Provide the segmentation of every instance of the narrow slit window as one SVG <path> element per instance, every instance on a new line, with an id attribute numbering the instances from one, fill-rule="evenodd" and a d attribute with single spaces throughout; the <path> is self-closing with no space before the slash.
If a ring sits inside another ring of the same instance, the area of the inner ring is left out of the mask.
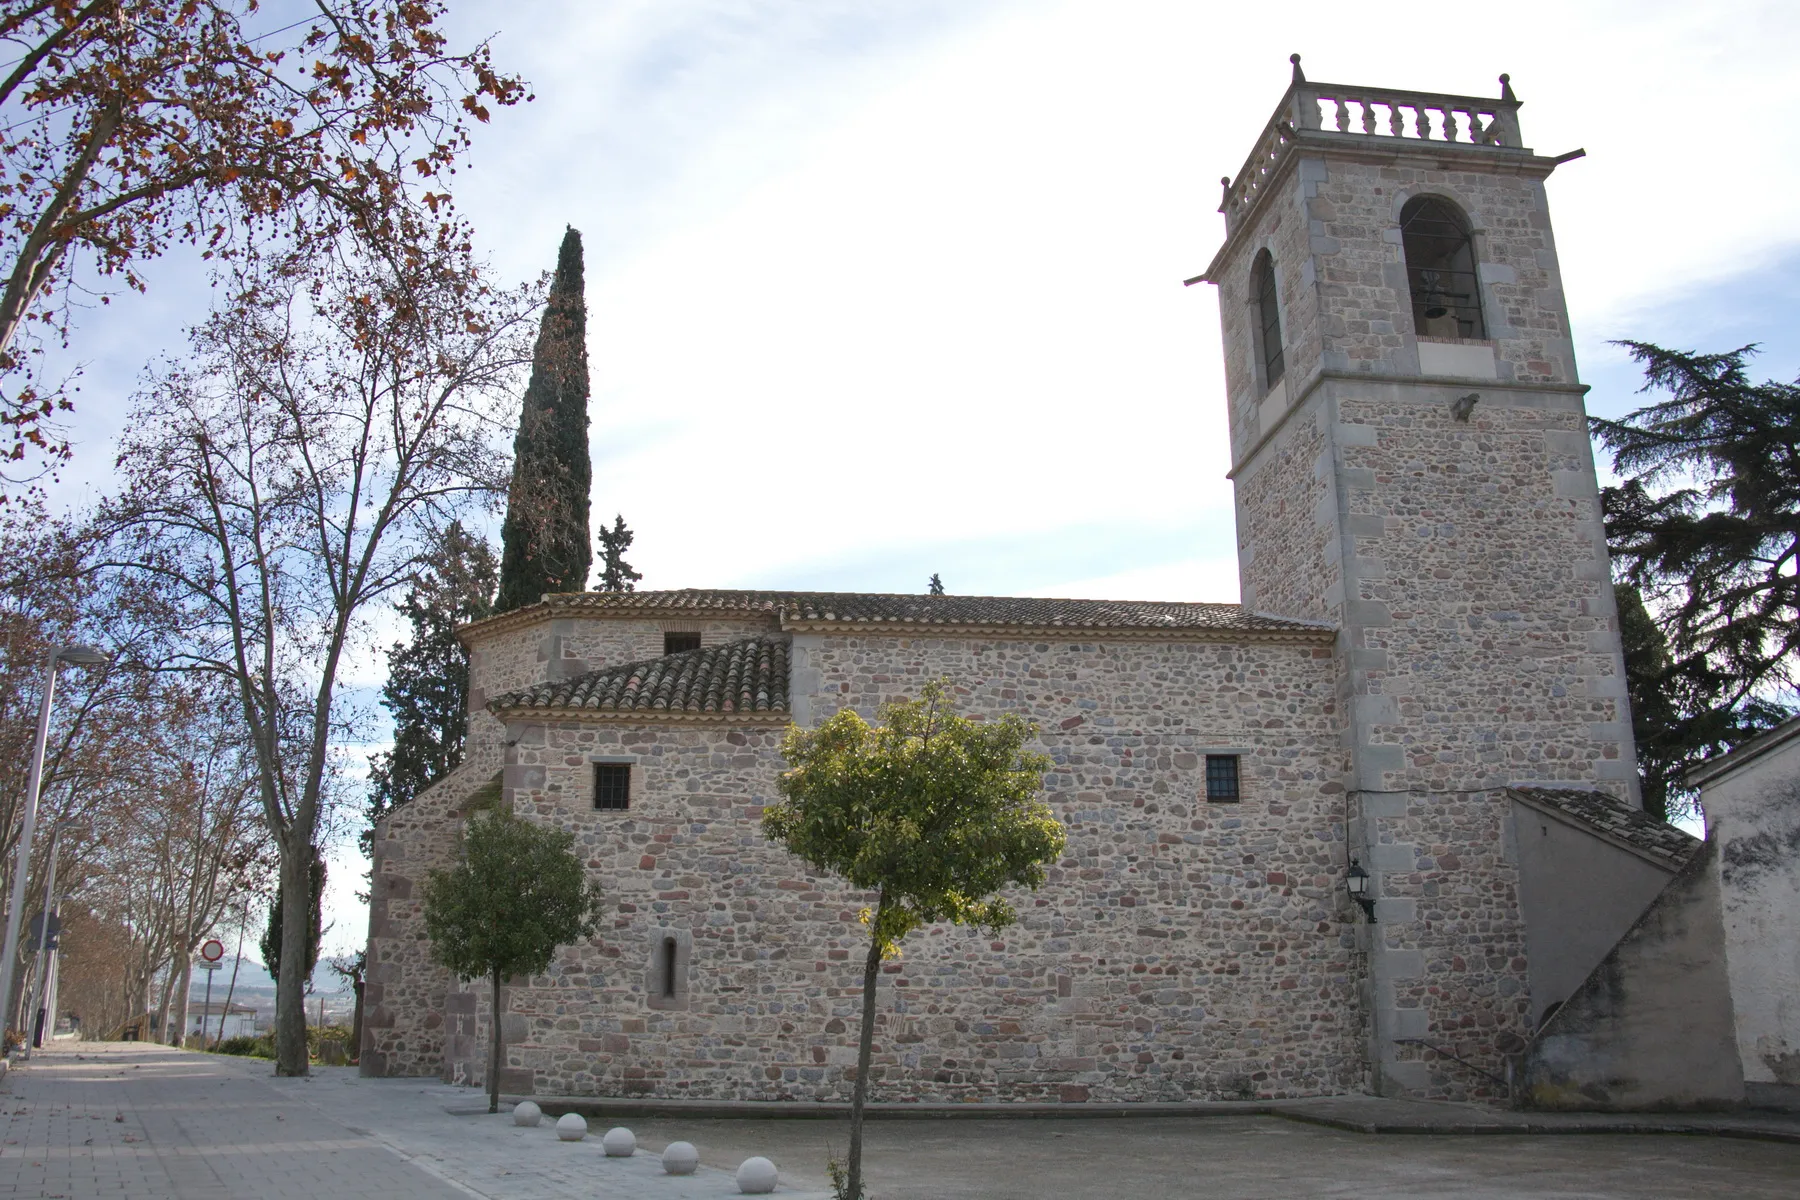
<path id="1" fill-rule="evenodd" d="M 1472 240 L 1467 221 L 1455 205 L 1437 196 L 1414 197 L 1401 210 L 1401 229 L 1416 335 L 1460 339 L 1486 338 Z"/>
<path id="2" fill-rule="evenodd" d="M 669 998 L 675 997 L 677 992 L 677 978 L 678 948 L 675 938 L 664 938 L 662 949 L 662 996 Z"/>
<path id="3" fill-rule="evenodd" d="M 1207 802 L 1224 803 L 1238 802 L 1240 798 L 1240 756 L 1233 754 L 1208 754 L 1205 759 L 1206 795 Z"/>
<path id="4" fill-rule="evenodd" d="M 1257 257 L 1253 273 L 1253 287 L 1258 345 L 1263 373 L 1264 390 L 1273 388 L 1281 379 L 1286 370 L 1275 275 L 1272 257 L 1265 249 Z"/>
<path id="5" fill-rule="evenodd" d="M 596 763 L 595 768 L 595 783 L 594 806 L 597 810 L 620 811 L 629 809 L 631 765 L 627 763 Z"/>
<path id="6" fill-rule="evenodd" d="M 665 632 L 663 636 L 665 655 L 699 649 L 701 645 L 701 634 L 697 632 Z"/>

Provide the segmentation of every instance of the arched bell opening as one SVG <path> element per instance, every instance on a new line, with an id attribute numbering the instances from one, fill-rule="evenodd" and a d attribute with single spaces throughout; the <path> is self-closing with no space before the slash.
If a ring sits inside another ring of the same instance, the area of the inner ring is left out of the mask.
<path id="1" fill-rule="evenodd" d="M 1401 213 L 1402 240 L 1410 289 L 1415 333 L 1420 336 L 1459 339 L 1484 339 L 1487 335 L 1482 312 L 1472 239 L 1466 218 L 1454 204 L 1440 196 L 1417 196 L 1407 202 Z"/>

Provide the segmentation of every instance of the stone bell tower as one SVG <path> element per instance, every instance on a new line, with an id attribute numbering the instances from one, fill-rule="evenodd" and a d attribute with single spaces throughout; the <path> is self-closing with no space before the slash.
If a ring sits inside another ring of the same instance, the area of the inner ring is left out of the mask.
<path id="1" fill-rule="evenodd" d="M 1220 289 L 1243 604 L 1254 611 L 1335 623 L 1346 764 L 1346 852 L 1373 875 L 1374 922 L 1364 927 L 1371 1083 L 1384 1093 L 1455 1096 L 1494 1090 L 1432 1045 L 1498 1076 L 1528 1029 L 1528 984 L 1508 786 L 1602 790 L 1635 805 L 1637 784 L 1622 659 L 1597 487 L 1544 184 L 1560 161 L 1525 149 L 1507 76 L 1496 99 L 1308 82 L 1295 55 L 1293 80 L 1237 177 L 1223 181 L 1226 241 L 1202 278 Z"/>

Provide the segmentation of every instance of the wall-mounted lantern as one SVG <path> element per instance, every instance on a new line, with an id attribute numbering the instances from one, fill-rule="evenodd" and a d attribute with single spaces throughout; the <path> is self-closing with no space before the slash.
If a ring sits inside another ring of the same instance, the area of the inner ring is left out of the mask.
<path id="1" fill-rule="evenodd" d="M 1370 892 L 1371 878 L 1358 859 L 1352 858 L 1346 879 L 1346 886 L 1349 897 L 1363 908 L 1369 920 L 1374 921 L 1375 896 Z"/>

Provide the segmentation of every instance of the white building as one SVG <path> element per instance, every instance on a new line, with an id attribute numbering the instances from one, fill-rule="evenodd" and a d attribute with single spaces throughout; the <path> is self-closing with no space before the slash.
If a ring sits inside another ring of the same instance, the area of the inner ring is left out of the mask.
<path id="1" fill-rule="evenodd" d="M 1711 868 L 1721 896 L 1725 957 L 1735 1035 L 1749 1103 L 1800 1110 L 1800 718 L 1796 718 L 1689 773 L 1688 783 L 1699 788 L 1711 838 L 1720 847 Z"/>
<path id="2" fill-rule="evenodd" d="M 215 1038 L 222 1037 L 255 1036 L 256 1009 L 235 1003 L 228 1006 L 216 1002 L 211 1004 L 193 1003 L 189 1005 L 186 1033 L 190 1036 L 206 1035 Z"/>

